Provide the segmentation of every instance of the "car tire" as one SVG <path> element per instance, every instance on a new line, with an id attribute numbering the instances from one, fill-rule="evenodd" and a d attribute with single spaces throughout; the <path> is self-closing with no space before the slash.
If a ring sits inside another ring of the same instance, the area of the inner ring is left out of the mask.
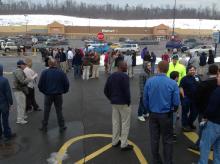
<path id="1" fill-rule="evenodd" d="M 10 50 L 11 49 L 7 48 L 6 47 L 5 52 L 9 52 Z"/>

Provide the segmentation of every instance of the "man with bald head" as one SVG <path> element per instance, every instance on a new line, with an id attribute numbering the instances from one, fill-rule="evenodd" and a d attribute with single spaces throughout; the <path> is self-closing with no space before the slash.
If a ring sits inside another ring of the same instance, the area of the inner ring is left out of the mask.
<path id="1" fill-rule="evenodd" d="M 122 151 L 132 150 L 133 146 L 128 144 L 128 137 L 130 125 L 131 108 L 130 106 L 131 100 L 130 93 L 129 78 L 127 74 L 126 75 L 127 69 L 127 65 L 124 61 L 120 61 L 117 66 L 118 67 L 118 71 L 113 73 L 109 76 L 105 85 L 104 92 L 105 96 L 109 99 L 112 105 L 112 122 L 113 130 L 112 128 L 113 133 L 112 138 L 112 143 L 113 147 L 117 147 L 120 146 Z"/>
<path id="2" fill-rule="evenodd" d="M 65 73 L 61 70 L 57 68 L 57 65 L 56 60 L 51 57 L 50 56 L 48 63 L 49 67 L 50 68 L 43 71 L 39 80 L 38 87 L 40 91 L 41 92 L 45 95 L 44 102 L 44 117 L 42 123 L 42 128 L 39 129 L 45 132 L 47 131 L 47 129 L 48 121 L 51 107 L 53 103 L 55 107 L 58 120 L 58 123 L 60 128 L 60 132 L 63 132 L 66 128 L 62 112 L 62 102 L 63 104 L 62 94 L 67 93 L 69 89 L 69 82 L 67 77 Z"/>

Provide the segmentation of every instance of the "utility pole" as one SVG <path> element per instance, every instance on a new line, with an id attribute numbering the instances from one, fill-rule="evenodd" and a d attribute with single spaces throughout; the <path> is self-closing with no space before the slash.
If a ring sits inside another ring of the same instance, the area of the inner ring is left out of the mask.
<path id="1" fill-rule="evenodd" d="M 173 14 L 173 26 L 172 33 L 172 37 L 174 37 L 175 33 L 175 26 L 176 12 L 176 0 L 175 0 Z"/>

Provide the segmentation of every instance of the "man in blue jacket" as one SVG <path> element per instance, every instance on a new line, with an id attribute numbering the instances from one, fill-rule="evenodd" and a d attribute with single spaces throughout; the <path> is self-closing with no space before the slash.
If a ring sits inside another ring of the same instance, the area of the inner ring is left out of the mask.
<path id="1" fill-rule="evenodd" d="M 69 82 L 67 77 L 65 73 L 61 70 L 56 67 L 56 60 L 51 57 L 48 62 L 49 66 L 49 69 L 44 70 L 41 75 L 38 86 L 39 90 L 45 95 L 44 102 L 44 117 L 42 123 L 42 128 L 39 129 L 45 132 L 47 131 L 47 128 L 50 110 L 53 103 L 55 107 L 58 120 L 58 123 L 60 128 L 60 132 L 62 132 L 66 129 L 64 120 L 62 112 L 62 102 L 63 104 L 62 94 L 67 93 L 69 89 Z"/>
<path id="2" fill-rule="evenodd" d="M 180 102 L 179 93 L 179 89 L 177 83 L 173 80 L 167 77 L 166 74 L 169 68 L 169 63 L 166 61 L 161 61 L 158 65 L 158 74 L 155 76 L 147 80 L 144 89 L 143 101 L 144 105 L 150 112 L 149 122 L 150 134 L 152 158 L 154 164 L 164 163 L 165 164 L 173 164 L 173 159 L 172 155 L 173 153 L 173 109 L 177 109 Z M 160 135 L 162 135 L 163 147 L 164 162 L 163 163 L 159 153 Z"/>
<path id="3" fill-rule="evenodd" d="M 15 137 L 16 135 L 16 134 L 11 132 L 11 130 L 9 126 L 9 120 L 8 122 L 9 115 L 9 111 L 13 102 L 10 85 L 9 84 L 8 80 L 4 77 L 3 76 L 3 67 L 0 63 L 0 138 L 1 140 L 3 133 L 6 140 L 9 140 Z"/>
<path id="4" fill-rule="evenodd" d="M 118 67 L 118 71 L 109 76 L 105 85 L 104 92 L 105 96 L 109 99 L 112 105 L 112 124 L 113 128 L 112 143 L 113 147 L 121 146 L 121 150 L 123 151 L 132 150 L 133 146 L 128 144 L 128 137 L 130 125 L 131 110 L 130 103 L 131 102 L 130 93 L 129 78 L 127 74 L 126 75 L 127 69 L 127 65 L 124 61 L 120 61 L 117 66 Z"/>

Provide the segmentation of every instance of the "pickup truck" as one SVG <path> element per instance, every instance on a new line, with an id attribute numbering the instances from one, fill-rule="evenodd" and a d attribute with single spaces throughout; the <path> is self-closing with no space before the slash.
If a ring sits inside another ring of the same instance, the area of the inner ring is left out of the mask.
<path id="1" fill-rule="evenodd" d="M 1 49 L 5 51 L 5 52 L 14 51 L 19 51 L 25 47 L 23 46 L 19 46 L 14 43 L 16 42 L 9 42 L 3 43 L 2 41 L 1 45 Z"/>

